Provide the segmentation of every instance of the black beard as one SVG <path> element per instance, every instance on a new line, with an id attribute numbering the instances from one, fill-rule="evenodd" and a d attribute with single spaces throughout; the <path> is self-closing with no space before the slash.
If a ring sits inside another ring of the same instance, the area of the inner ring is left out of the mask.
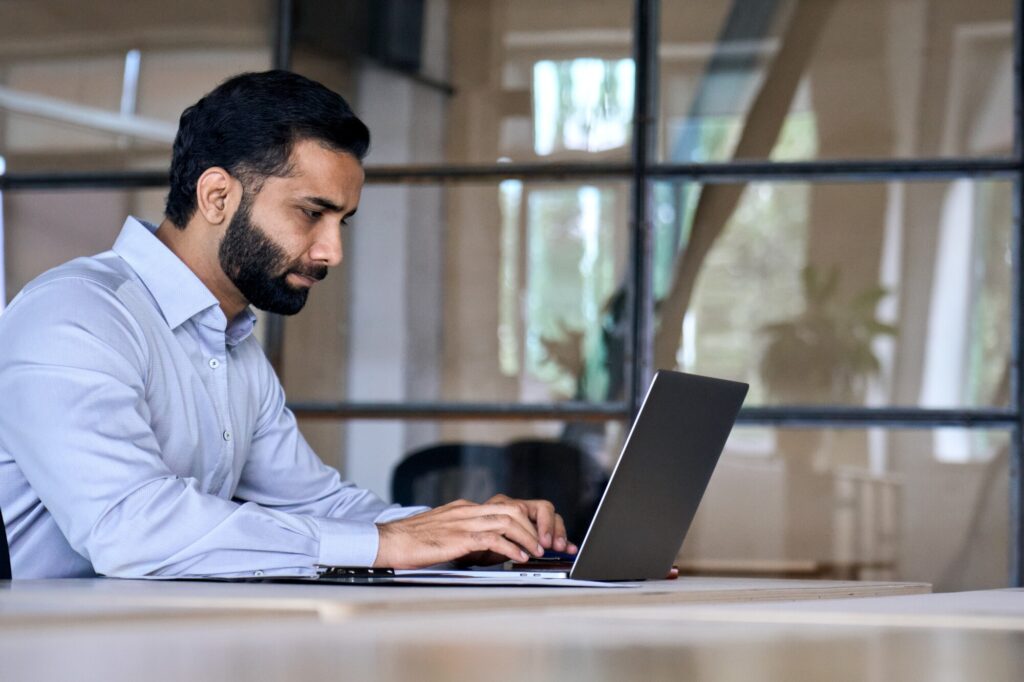
<path id="1" fill-rule="evenodd" d="M 302 309 L 308 297 L 309 288 L 295 288 L 285 280 L 289 273 L 296 272 L 318 280 L 323 279 L 327 273 L 326 266 L 306 268 L 297 263 L 290 262 L 284 250 L 270 239 L 262 229 L 251 221 L 251 198 L 248 192 L 244 192 L 238 209 L 233 217 L 219 246 L 218 255 L 221 267 L 232 282 L 250 304 L 264 311 L 284 315 L 294 315 Z"/>

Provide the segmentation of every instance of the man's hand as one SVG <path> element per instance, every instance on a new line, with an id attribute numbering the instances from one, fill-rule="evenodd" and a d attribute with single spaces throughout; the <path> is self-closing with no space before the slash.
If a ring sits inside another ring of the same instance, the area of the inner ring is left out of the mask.
<path id="1" fill-rule="evenodd" d="M 565 525 L 561 516 L 556 513 L 553 504 L 546 500 L 516 500 L 500 494 L 488 499 L 487 504 L 515 504 L 520 506 L 535 526 L 542 548 L 561 552 L 576 553 L 577 547 L 568 541 Z"/>
<path id="2" fill-rule="evenodd" d="M 482 505 L 460 500 L 414 516 L 379 525 L 380 539 L 375 566 L 399 568 L 417 568 L 453 560 L 473 564 L 497 563 L 504 560 L 525 561 L 531 556 L 541 556 L 546 548 L 573 553 L 578 549 L 566 539 L 564 522 L 549 502 L 542 500 L 517 500 L 498 494 Z"/>

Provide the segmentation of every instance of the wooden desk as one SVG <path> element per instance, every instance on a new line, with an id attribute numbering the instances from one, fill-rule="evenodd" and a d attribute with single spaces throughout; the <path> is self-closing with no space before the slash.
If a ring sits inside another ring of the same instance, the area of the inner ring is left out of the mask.
<path id="1" fill-rule="evenodd" d="M 112 579 L 15 581 L 0 587 L 0 628 L 9 618 L 15 620 L 33 615 L 42 619 L 75 611 L 81 618 L 108 617 L 113 611 L 139 618 L 147 613 L 179 615 L 195 608 L 209 614 L 216 612 L 236 613 L 271 612 L 315 615 L 322 619 L 344 619 L 359 614 L 386 612 L 436 612 L 458 610 L 531 609 L 541 607 L 606 606 L 642 606 L 654 604 L 715 603 L 889 596 L 928 593 L 931 587 L 924 583 L 903 583 L 686 577 L 673 581 L 655 581 L 626 588 L 462 587 L 378 586 L 172 581 L 116 580 Z"/>
<path id="2" fill-rule="evenodd" d="M 708 608 L 698 606 L 684 611 L 686 620 L 722 621 L 822 625 L 848 625 L 921 628 L 974 629 L 1024 632 L 1024 589 L 1008 589 L 847 600 L 825 600 L 763 604 L 721 604 Z M 634 609 L 634 614 L 643 618 L 673 618 L 667 610 L 645 609 L 642 614 Z M 629 617 L 630 608 L 617 609 L 619 617 Z"/>
<path id="3" fill-rule="evenodd" d="M 0 679 L 151 680 L 332 680 L 365 678 L 387 680 L 557 680 L 561 682 L 615 680 L 868 680 L 933 679 L 1024 680 L 1024 629 L 955 622 L 960 616 L 1002 614 L 1013 620 L 1024 612 L 1024 592 L 824 599 L 838 595 L 920 592 L 926 585 L 690 579 L 672 583 L 656 583 L 631 593 L 543 589 L 240 585 L 122 581 L 28 581 L 0 589 Z M 873 617 L 926 613 L 939 615 L 934 622 L 887 622 Z M 843 614 L 867 614 L 868 620 L 836 620 Z M 758 598 L 787 601 L 754 602 Z"/>

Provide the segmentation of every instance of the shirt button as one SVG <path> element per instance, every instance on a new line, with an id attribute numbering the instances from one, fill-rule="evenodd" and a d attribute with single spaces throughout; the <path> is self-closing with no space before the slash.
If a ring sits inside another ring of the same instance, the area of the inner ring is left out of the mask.
<path id="1" fill-rule="evenodd" d="M 220 361 L 215 358 L 211 358 L 209 361 L 209 366 L 213 369 L 217 369 L 220 365 Z"/>
<path id="2" fill-rule="evenodd" d="M 261 570 L 256 570 L 253 575 L 258 577 L 264 575 L 264 572 Z"/>
<path id="3" fill-rule="evenodd" d="M 230 441 L 232 437 L 230 431 L 225 430 L 223 433 L 223 439 L 226 441 Z"/>

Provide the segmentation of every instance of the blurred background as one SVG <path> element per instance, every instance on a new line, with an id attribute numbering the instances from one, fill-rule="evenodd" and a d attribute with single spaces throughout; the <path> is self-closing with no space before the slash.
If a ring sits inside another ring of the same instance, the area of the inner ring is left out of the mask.
<path id="1" fill-rule="evenodd" d="M 923 580 L 945 591 L 1022 584 L 1021 423 L 1019 348 L 1021 176 L 1019 10 L 1014 0 L 308 0 L 136 1 L 0 0 L 0 308 L 37 274 L 70 258 L 109 249 L 127 214 L 160 222 L 172 139 L 180 112 L 231 74 L 282 66 L 319 80 L 346 97 L 374 134 L 361 210 L 345 233 L 345 260 L 294 319 L 262 317 L 258 330 L 313 447 L 347 477 L 390 498 L 392 470 L 408 453 L 439 443 L 503 444 L 521 439 L 569 443 L 599 468 L 610 468 L 653 369 L 670 368 L 750 382 L 751 393 L 678 560 L 688 573 Z"/>

